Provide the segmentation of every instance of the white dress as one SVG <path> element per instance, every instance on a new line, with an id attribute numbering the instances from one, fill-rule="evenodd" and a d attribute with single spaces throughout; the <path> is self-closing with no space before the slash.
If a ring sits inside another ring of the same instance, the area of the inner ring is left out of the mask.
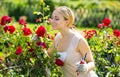
<path id="1" fill-rule="evenodd" d="M 80 39 L 84 39 L 84 37 L 78 33 L 75 32 L 75 33 L 69 46 L 66 51 L 63 52 L 59 52 L 57 53 L 61 55 L 60 59 L 64 62 L 64 66 L 61 67 L 63 72 L 63 76 L 66 77 L 98 77 L 93 70 L 90 71 L 86 73 L 80 73 L 78 76 L 76 72 L 77 68 L 76 64 L 79 60 L 80 62 L 82 58 L 82 55 L 78 52 L 75 50 L 77 46 Z M 55 47 L 57 44 L 60 37 L 61 39 L 61 35 L 62 34 L 58 33 L 55 38 Z"/>

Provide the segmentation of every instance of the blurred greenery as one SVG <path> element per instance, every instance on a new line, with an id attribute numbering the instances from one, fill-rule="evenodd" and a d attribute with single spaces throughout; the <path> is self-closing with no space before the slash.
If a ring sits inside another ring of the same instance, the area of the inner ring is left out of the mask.
<path id="1" fill-rule="evenodd" d="M 45 7 L 49 7 L 51 9 L 47 9 L 44 13 L 46 14 L 44 15 L 48 15 L 50 16 L 55 7 L 60 6 L 69 6 L 74 12 L 76 18 L 75 21 L 74 25 L 76 25 L 78 27 L 96 27 L 99 22 L 106 17 L 110 18 L 112 21 L 111 26 L 112 24 L 113 28 L 120 29 L 120 25 L 119 27 L 120 21 L 119 23 L 120 19 L 120 1 L 118 0 L 89 0 L 91 1 L 85 0 L 15 0 L 17 1 L 11 0 L 0 0 L 0 4 L 1 8 L 0 6 L 1 11 L 0 16 L 8 14 L 8 15 L 13 17 L 18 21 L 21 16 L 26 16 L 28 22 L 35 23 L 35 19 L 39 17 L 43 17 L 40 15 L 34 15 L 33 13 L 34 11 L 38 11 L 43 13 L 43 6 Z M 44 3 L 42 6 L 42 2 L 44 2 Z M 45 4 L 47 5 L 44 6 L 44 4 Z"/>

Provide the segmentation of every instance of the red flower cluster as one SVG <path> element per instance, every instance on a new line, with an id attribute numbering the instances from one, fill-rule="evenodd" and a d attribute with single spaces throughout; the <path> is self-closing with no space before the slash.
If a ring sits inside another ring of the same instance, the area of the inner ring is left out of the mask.
<path id="1" fill-rule="evenodd" d="M 21 18 L 19 21 L 19 24 L 24 25 L 24 27 L 26 27 L 26 23 L 27 24 L 25 20 Z"/>
<path id="2" fill-rule="evenodd" d="M 109 18 L 105 18 L 103 19 L 101 24 L 98 24 L 98 28 L 101 29 L 107 26 L 110 27 L 112 26 L 110 26 L 111 20 Z"/>
<path id="3" fill-rule="evenodd" d="M 55 60 L 55 64 L 57 64 L 59 66 L 63 66 L 64 64 L 64 62 L 58 58 Z"/>
<path id="4" fill-rule="evenodd" d="M 42 42 L 38 41 L 37 40 L 36 45 L 43 48 L 47 48 L 47 46 L 45 42 Z"/>
<path id="5" fill-rule="evenodd" d="M 40 26 L 37 30 L 36 32 L 37 36 L 43 37 L 45 35 L 46 31 L 45 27 L 44 26 Z"/>
<path id="6" fill-rule="evenodd" d="M 20 46 L 18 46 L 16 51 L 15 54 L 17 55 L 21 55 L 22 53 L 22 47 Z"/>
<path id="7" fill-rule="evenodd" d="M 111 22 L 112 21 L 108 18 L 104 18 L 106 19 L 103 19 L 102 24 L 103 22 L 103 26 L 108 26 Z"/>
<path id="8" fill-rule="evenodd" d="M 15 27 L 11 25 L 12 26 L 5 26 L 4 28 L 5 34 L 8 30 L 9 31 L 11 35 L 15 30 Z"/>
<path id="9" fill-rule="evenodd" d="M 11 22 L 12 20 L 12 18 L 8 16 L 2 16 L 0 23 L 2 25 L 4 25 Z"/>
<path id="10" fill-rule="evenodd" d="M 118 30 L 114 30 L 113 33 L 114 36 L 119 37 L 120 37 L 120 31 Z"/>
<path id="11" fill-rule="evenodd" d="M 24 36 L 28 36 L 28 35 L 32 34 L 32 31 L 28 28 L 25 27 L 23 28 Z"/>
<path id="12" fill-rule="evenodd" d="M 96 30 L 91 30 L 84 32 L 86 33 L 85 38 L 92 38 L 94 34 L 97 34 Z"/>

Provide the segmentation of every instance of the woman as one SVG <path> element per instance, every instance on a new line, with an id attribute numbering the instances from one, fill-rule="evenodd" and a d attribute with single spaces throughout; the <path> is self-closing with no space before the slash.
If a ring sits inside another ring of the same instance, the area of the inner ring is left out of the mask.
<path id="1" fill-rule="evenodd" d="M 58 52 L 59 55 L 60 53 L 60 58 L 58 58 L 64 62 L 64 65 L 60 67 L 62 67 L 63 75 L 65 77 L 97 77 L 95 73 L 92 71 L 95 67 L 95 66 L 92 54 L 89 46 L 87 42 L 82 35 L 75 30 L 71 28 L 74 22 L 74 15 L 70 8 L 69 8 L 65 6 L 62 6 L 57 8 L 53 11 L 52 15 L 52 19 L 51 17 L 50 21 L 52 25 L 53 30 L 57 30 L 59 31 L 55 37 L 54 43 L 53 44 L 53 48 L 48 49 L 48 54 L 51 55 L 52 55 L 52 52 L 54 48 L 56 48 Z M 84 56 L 87 53 L 85 61 L 85 64 L 81 64 L 79 63 L 77 66 L 76 63 L 80 62 Z M 76 71 L 77 69 L 77 73 Z"/>

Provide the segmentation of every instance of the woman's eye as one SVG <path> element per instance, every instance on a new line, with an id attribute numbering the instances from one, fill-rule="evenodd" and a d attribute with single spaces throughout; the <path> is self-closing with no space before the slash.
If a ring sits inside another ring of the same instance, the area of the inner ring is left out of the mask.
<path id="1" fill-rule="evenodd" d="M 56 20 L 60 20 L 57 18 L 52 18 L 52 17 L 49 19 Z"/>
<path id="2" fill-rule="evenodd" d="M 55 20 L 60 20 L 57 18 L 55 18 Z"/>

